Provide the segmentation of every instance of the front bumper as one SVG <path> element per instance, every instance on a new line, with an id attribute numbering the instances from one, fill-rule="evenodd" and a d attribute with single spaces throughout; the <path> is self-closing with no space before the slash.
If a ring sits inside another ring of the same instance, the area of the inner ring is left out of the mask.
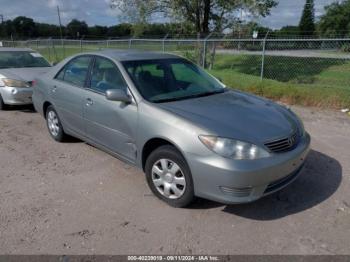
<path id="1" fill-rule="evenodd" d="M 33 89 L 31 88 L 26 88 L 6 87 L 1 87 L 0 89 L 0 93 L 2 97 L 5 104 L 10 105 L 23 105 L 32 104 L 32 99 Z"/>
<path id="2" fill-rule="evenodd" d="M 245 203 L 254 201 L 264 196 L 280 190 L 295 180 L 302 168 L 308 153 L 311 139 L 307 133 L 294 150 L 283 153 L 275 154 L 271 157 L 257 160 L 236 160 L 224 158 L 213 154 L 209 156 L 205 157 L 192 154 L 185 154 L 191 169 L 195 190 L 195 195 L 201 197 L 223 203 L 228 204 Z"/>

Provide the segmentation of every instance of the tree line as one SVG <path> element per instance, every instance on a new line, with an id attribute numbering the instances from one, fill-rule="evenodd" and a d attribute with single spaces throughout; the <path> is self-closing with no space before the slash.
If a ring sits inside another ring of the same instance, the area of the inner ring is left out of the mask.
<path id="1" fill-rule="evenodd" d="M 189 34 L 193 32 L 190 26 L 180 25 L 173 23 L 165 23 L 143 24 L 145 25 L 126 23 L 110 26 L 99 26 L 101 25 L 89 26 L 85 21 L 81 21 L 74 19 L 66 25 L 62 27 L 62 35 L 64 38 L 77 39 L 94 39 L 117 38 L 128 38 L 134 36 L 141 36 L 148 35 L 161 37 L 170 32 L 181 34 Z M 59 25 L 36 22 L 31 18 L 20 16 L 11 20 L 7 20 L 0 24 L 0 38 L 5 39 L 10 39 L 19 40 L 41 38 L 61 38 L 61 29 Z"/>
<path id="2" fill-rule="evenodd" d="M 274 30 L 254 22 L 247 22 L 237 17 L 237 10 L 248 12 L 257 16 L 269 16 L 271 8 L 277 5 L 277 1 L 271 0 L 248 1 L 242 0 L 153 0 L 142 1 L 136 0 L 111 0 L 111 8 L 120 9 L 124 15 L 128 17 L 129 22 L 110 26 L 88 26 L 87 22 L 74 19 L 61 28 L 56 24 L 39 23 L 30 18 L 22 16 L 17 17 L 12 20 L 7 20 L 0 24 L 0 39 L 12 39 L 55 38 L 59 38 L 62 32 L 63 38 L 84 39 L 96 39 L 142 37 L 150 37 L 161 38 L 167 35 L 171 37 L 199 36 L 204 37 L 213 32 L 220 34 L 225 31 L 228 37 L 240 38 L 252 37 L 254 31 L 258 32 L 258 38 L 265 37 L 267 33 L 272 37 L 291 37 L 295 36 L 314 37 L 350 37 L 350 0 L 337 1 L 325 7 L 325 14 L 315 21 L 314 0 L 306 0 L 299 26 L 287 26 Z M 176 18 L 176 23 L 150 23 L 150 18 L 157 13 L 162 13 L 169 17 Z"/>

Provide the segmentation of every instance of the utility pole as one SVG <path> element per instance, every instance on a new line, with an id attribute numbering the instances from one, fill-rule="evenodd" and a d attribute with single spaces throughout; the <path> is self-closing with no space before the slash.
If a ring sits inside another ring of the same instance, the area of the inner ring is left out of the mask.
<path id="1" fill-rule="evenodd" d="M 57 4 L 57 11 L 59 23 L 60 31 L 61 43 L 63 51 L 63 55 L 65 56 L 65 51 L 63 37 L 62 26 L 60 12 L 59 6 Z"/>
<path id="2" fill-rule="evenodd" d="M 59 23 L 60 29 L 60 36 L 62 41 L 63 41 L 63 37 L 62 28 L 61 19 L 59 6 L 57 4 L 57 10 Z"/>
<path id="3" fill-rule="evenodd" d="M 3 27 L 4 22 L 4 18 L 3 14 L 0 14 L 1 23 L 0 32 L 0 36 L 3 36 L 4 38 L 5 34 L 5 29 Z M 2 42 L 0 42 L 0 46 L 2 46 Z"/>

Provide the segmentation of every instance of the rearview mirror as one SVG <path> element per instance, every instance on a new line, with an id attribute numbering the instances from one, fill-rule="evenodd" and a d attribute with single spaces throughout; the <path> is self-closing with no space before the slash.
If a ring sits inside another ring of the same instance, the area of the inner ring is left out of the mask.
<path id="1" fill-rule="evenodd" d="M 131 103 L 132 101 L 131 97 L 123 90 L 119 89 L 110 89 L 106 91 L 106 98 L 111 101 L 118 101 L 126 103 Z"/>

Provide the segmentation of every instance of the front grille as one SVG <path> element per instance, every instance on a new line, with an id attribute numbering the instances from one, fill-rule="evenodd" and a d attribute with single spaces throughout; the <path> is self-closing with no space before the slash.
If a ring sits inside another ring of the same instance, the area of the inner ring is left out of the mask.
<path id="1" fill-rule="evenodd" d="M 271 151 L 275 153 L 279 153 L 289 151 L 295 148 L 297 145 L 299 141 L 299 139 L 298 132 L 296 132 L 291 135 L 291 136 L 281 139 L 276 140 L 266 143 L 265 144 L 266 147 Z"/>

